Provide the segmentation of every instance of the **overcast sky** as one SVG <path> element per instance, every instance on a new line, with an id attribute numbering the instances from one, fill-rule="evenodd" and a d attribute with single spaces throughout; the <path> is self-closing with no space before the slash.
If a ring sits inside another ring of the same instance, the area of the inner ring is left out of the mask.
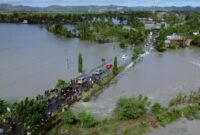
<path id="1" fill-rule="evenodd" d="M 38 6 L 43 7 L 51 5 L 63 5 L 61 6 L 70 5 L 109 5 L 114 4 L 112 5 L 129 6 L 152 6 L 153 4 L 153 0 L 0 0 L 0 3 L 6 3 L 16 5 L 23 5 L 34 6 Z M 200 6 L 200 0 L 156 0 L 156 6 L 188 6 L 186 5 L 195 6 Z"/>

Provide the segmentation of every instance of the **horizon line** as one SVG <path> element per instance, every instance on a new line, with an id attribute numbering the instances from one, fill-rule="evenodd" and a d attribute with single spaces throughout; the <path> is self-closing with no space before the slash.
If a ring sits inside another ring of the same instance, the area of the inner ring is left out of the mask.
<path id="1" fill-rule="evenodd" d="M 189 7 L 196 8 L 200 7 L 200 6 L 184 5 L 186 6 L 173 6 L 175 5 L 169 6 L 155 6 L 151 5 L 147 6 L 123 6 L 116 4 L 102 5 L 93 5 L 95 4 L 88 5 L 90 4 L 86 5 L 64 5 L 54 4 L 47 6 L 35 6 L 20 4 L 18 4 L 14 5 L 16 4 L 7 3 L 3 2 L 5 3 L 0 3 L 0 5 L 6 4 L 4 5 L 19 6 L 23 6 L 35 8 L 47 8 L 53 6 L 68 7 L 76 7 L 83 6 L 81 7 L 94 6 L 100 6 L 98 7 L 104 6 L 106 7 L 111 6 L 126 7 L 132 8 L 137 7 L 155 7 L 153 8 L 158 7 L 163 7 L 161 8 L 170 7 Z"/>

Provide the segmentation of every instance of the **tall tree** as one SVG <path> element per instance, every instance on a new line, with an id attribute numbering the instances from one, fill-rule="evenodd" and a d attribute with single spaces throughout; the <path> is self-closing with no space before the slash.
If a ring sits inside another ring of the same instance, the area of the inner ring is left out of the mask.
<path id="1" fill-rule="evenodd" d="M 81 73 L 83 72 L 83 60 L 82 55 L 83 54 L 79 53 L 78 60 L 78 72 Z"/>
<path id="2" fill-rule="evenodd" d="M 118 61 L 117 56 L 115 56 L 114 61 L 113 74 L 116 75 L 118 74 Z"/>

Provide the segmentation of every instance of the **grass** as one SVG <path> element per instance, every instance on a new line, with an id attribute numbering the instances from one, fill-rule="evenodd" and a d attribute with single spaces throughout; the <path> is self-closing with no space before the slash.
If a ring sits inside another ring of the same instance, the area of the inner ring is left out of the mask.
<path id="1" fill-rule="evenodd" d="M 141 135 L 147 131 L 148 129 L 148 125 L 146 124 L 142 124 L 142 122 L 139 126 L 134 129 L 130 129 L 132 130 L 129 132 L 127 131 L 125 135 Z"/>
<path id="2" fill-rule="evenodd" d="M 98 122 L 96 126 L 89 128 L 85 128 L 79 123 L 77 123 L 72 126 L 68 126 L 68 124 L 64 124 L 58 128 L 57 133 L 58 134 L 64 133 L 64 131 L 66 135 L 140 135 L 146 132 L 149 128 L 150 127 L 154 127 L 155 123 L 157 123 L 157 121 L 155 117 L 150 113 L 148 113 L 135 120 L 119 120 L 114 118 L 112 119 L 106 119 Z M 52 131 L 52 135 L 56 131 L 54 128 Z"/>

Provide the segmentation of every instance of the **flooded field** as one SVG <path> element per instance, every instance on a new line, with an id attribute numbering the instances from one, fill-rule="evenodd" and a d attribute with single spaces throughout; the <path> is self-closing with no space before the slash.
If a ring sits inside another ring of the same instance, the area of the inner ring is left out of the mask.
<path id="1" fill-rule="evenodd" d="M 43 92 L 45 90 L 54 87 L 58 79 L 62 79 L 69 80 L 74 77 L 78 75 L 78 54 L 82 52 L 83 58 L 84 69 L 87 71 L 94 68 L 102 63 L 100 59 L 104 58 L 107 60 L 113 59 L 115 55 L 122 55 L 121 48 L 120 50 L 117 43 L 98 44 L 94 42 L 82 41 L 78 39 L 66 39 L 52 34 L 47 31 L 39 25 L 13 24 L 0 24 L 0 97 L 11 100 L 21 99 L 27 96 L 32 97 Z"/>

